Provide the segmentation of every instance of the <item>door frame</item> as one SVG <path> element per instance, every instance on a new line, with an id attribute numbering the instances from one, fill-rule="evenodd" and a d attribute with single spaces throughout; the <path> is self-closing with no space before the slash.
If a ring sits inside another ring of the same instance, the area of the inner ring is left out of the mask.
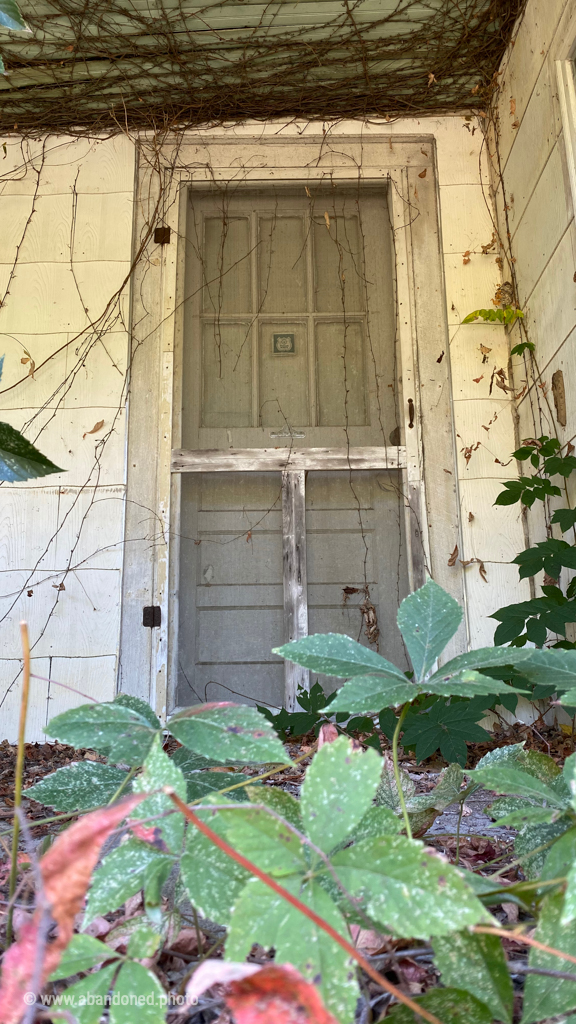
<path id="1" fill-rule="evenodd" d="M 132 293 L 132 347 L 127 456 L 127 490 L 121 634 L 118 689 L 147 699 L 163 719 L 174 707 L 178 617 L 178 522 L 181 473 L 172 471 L 172 454 L 181 448 L 181 400 L 184 279 L 184 238 L 188 189 L 215 181 L 264 187 L 275 182 L 303 184 L 329 178 L 348 184 L 389 184 L 396 262 L 397 325 L 400 356 L 399 379 L 406 452 L 402 486 L 406 496 L 408 567 L 411 590 L 422 585 L 429 574 L 461 603 L 465 603 L 461 574 L 451 573 L 446 563 L 460 532 L 448 337 L 438 211 L 438 193 L 434 135 L 395 136 L 358 124 L 358 134 L 328 134 L 322 125 L 309 126 L 304 136 L 278 134 L 278 125 L 257 126 L 252 135 L 223 129 L 194 133 L 167 142 L 159 153 L 144 139 L 139 145 L 135 213 L 135 248 L 144 252 L 135 269 Z M 142 626 L 142 607 L 160 607 L 160 626 L 150 629 Z M 446 651 L 446 657 L 466 649 L 465 630 L 462 626 Z M 153 224 L 169 228 L 169 243 L 154 242 Z"/>

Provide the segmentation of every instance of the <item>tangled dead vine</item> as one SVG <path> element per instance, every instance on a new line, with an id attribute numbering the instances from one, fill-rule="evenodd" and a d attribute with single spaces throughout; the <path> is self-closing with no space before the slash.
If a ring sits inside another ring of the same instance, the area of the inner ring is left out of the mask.
<path id="1" fill-rule="evenodd" d="M 0 131 L 34 135 L 57 132 L 78 133 L 127 130 L 162 130 L 250 119 L 267 120 L 282 118 L 324 119 L 439 114 L 465 109 L 481 110 L 488 105 L 497 69 L 526 0 L 344 0 L 340 3 L 247 3 L 243 0 L 218 0 L 199 5 L 182 0 L 27 0 L 20 5 L 33 34 L 24 36 L 13 33 L 0 37 L 0 51 L 8 73 L 0 79 Z"/>

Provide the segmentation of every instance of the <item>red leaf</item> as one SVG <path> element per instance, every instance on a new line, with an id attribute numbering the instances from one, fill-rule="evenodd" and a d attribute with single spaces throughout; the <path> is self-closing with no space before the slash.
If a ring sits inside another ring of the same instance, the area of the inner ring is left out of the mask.
<path id="1" fill-rule="evenodd" d="M 187 989 L 187 997 L 190 1001 L 215 984 L 225 984 L 224 999 L 234 1015 L 237 1024 L 336 1024 L 335 1018 L 327 1011 L 315 986 L 306 981 L 292 965 L 270 965 L 260 969 L 254 964 L 234 964 L 221 961 L 206 961 L 196 971 Z"/>
<path id="2" fill-rule="evenodd" d="M 331 743 L 338 739 L 339 735 L 338 731 L 335 725 L 331 723 L 324 723 L 320 729 L 318 739 L 318 751 L 325 743 Z"/>
<path id="3" fill-rule="evenodd" d="M 40 988 L 58 964 L 63 951 L 73 936 L 75 918 L 81 909 L 82 903 L 105 841 L 111 833 L 146 795 L 132 795 L 117 805 L 87 814 L 60 835 L 39 863 L 44 892 L 39 894 L 40 903 L 31 923 L 22 928 L 18 942 L 14 943 L 4 955 L 0 999 L 0 1012 L 2 1024 L 17 1024 L 27 1009 L 23 996 L 32 990 L 35 980 Z M 38 942 L 46 940 L 45 914 L 47 910 L 57 926 L 56 938 L 48 943 L 43 955 Z M 40 957 L 42 961 L 40 971 L 37 961 Z"/>

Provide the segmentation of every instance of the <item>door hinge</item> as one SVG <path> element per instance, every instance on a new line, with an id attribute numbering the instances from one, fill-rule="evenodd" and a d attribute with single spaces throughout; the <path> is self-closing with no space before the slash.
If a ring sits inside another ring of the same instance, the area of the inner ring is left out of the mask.
<path id="1" fill-rule="evenodd" d="M 154 233 L 154 243 L 162 245 L 170 243 L 171 229 L 169 226 L 161 226 L 155 228 Z"/>
<path id="2" fill-rule="evenodd" d="M 143 618 L 142 623 L 144 627 L 153 628 L 161 626 L 161 606 L 145 606 L 143 609 Z"/>

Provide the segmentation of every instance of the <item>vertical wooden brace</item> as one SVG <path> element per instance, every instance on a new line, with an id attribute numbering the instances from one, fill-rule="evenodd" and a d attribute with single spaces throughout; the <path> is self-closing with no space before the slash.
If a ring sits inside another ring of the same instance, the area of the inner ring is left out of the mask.
<path id="1" fill-rule="evenodd" d="M 305 510 L 305 472 L 282 472 L 283 571 L 285 642 L 296 641 L 308 635 L 308 616 L 307 593 Z M 298 686 L 309 689 L 309 670 L 285 660 L 285 705 L 288 711 L 292 712 L 296 709 Z"/>

